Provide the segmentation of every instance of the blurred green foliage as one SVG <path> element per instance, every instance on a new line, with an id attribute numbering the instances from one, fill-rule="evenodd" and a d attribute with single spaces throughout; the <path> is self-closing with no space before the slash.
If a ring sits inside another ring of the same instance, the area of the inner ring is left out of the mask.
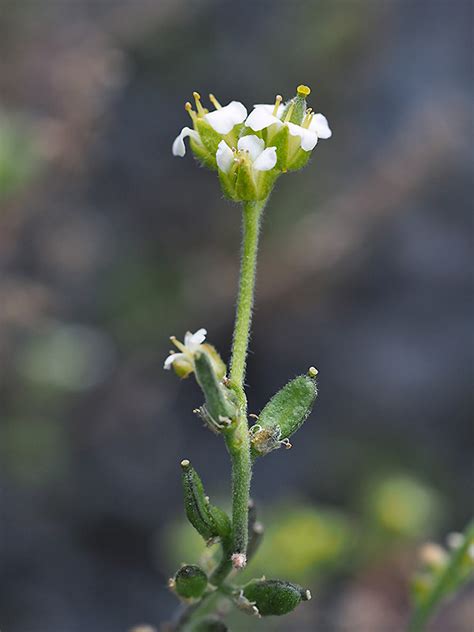
<path id="1" fill-rule="evenodd" d="M 38 154 L 33 140 L 31 132 L 25 122 L 18 122 L 4 114 L 0 110 L 0 202 L 5 201 L 18 192 L 23 187 L 30 183 L 31 179 L 35 174 L 40 163 Z"/>

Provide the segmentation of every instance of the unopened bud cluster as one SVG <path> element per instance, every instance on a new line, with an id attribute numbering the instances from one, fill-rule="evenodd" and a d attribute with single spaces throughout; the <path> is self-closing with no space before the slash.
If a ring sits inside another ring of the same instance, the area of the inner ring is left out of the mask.
<path id="1" fill-rule="evenodd" d="M 300 169 L 307 163 L 319 139 L 329 139 L 332 134 L 326 118 L 307 107 L 306 99 L 310 92 L 310 87 L 299 85 L 296 96 L 285 103 L 280 95 L 276 96 L 274 104 L 257 104 L 249 115 L 247 109 L 241 102 L 233 101 L 223 107 L 211 93 L 208 97 L 215 109 L 210 111 L 202 105 L 200 94 L 193 92 L 196 109 L 187 101 L 185 107 L 191 118 L 193 127 L 184 127 L 174 141 L 172 149 L 174 155 L 184 157 L 186 149 L 184 139 L 189 136 L 191 150 L 200 163 L 213 170 L 217 170 L 224 195 L 235 201 L 259 201 L 268 197 L 278 176 L 283 173 Z"/>

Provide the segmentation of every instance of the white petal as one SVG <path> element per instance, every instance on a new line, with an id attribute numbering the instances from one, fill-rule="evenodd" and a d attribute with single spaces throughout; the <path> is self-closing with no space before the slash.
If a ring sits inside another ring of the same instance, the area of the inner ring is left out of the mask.
<path id="1" fill-rule="evenodd" d="M 269 110 L 267 105 L 259 105 L 261 106 L 256 106 L 247 119 L 245 125 L 255 131 L 260 131 L 274 124 L 280 125 L 282 124 L 280 120 L 272 114 L 272 110 Z"/>
<path id="2" fill-rule="evenodd" d="M 192 334 L 190 331 L 186 332 L 184 340 L 185 347 L 191 352 L 196 350 L 198 346 L 204 342 L 207 333 L 206 329 L 202 328 Z"/>
<path id="3" fill-rule="evenodd" d="M 216 153 L 216 160 L 218 168 L 225 173 L 228 173 L 232 165 L 234 158 L 234 153 L 223 139 L 219 144 Z"/>
<path id="4" fill-rule="evenodd" d="M 326 118 L 323 114 L 319 113 L 314 115 L 313 119 L 310 125 L 310 129 L 317 134 L 318 138 L 327 139 L 332 136 L 332 132 L 329 126 L 328 122 Z"/>
<path id="5" fill-rule="evenodd" d="M 193 138 L 195 140 L 200 142 L 200 138 L 198 133 L 194 130 L 188 127 L 184 127 L 174 141 L 172 147 L 172 152 L 174 156 L 184 157 L 186 150 L 184 140 L 188 136 Z"/>
<path id="6" fill-rule="evenodd" d="M 205 340 L 206 339 L 207 331 L 205 328 L 201 328 L 193 334 L 192 335 L 192 343 L 198 345 L 202 344 Z"/>
<path id="7" fill-rule="evenodd" d="M 204 117 L 214 130 L 220 134 L 226 134 L 230 132 L 234 126 L 243 122 L 247 116 L 247 110 L 243 104 L 237 101 L 233 101 L 226 106 L 206 114 Z"/>
<path id="8" fill-rule="evenodd" d="M 258 171 L 267 171 L 273 169 L 276 164 L 277 160 L 276 147 L 270 147 L 265 149 L 255 161 L 253 164 L 253 168 Z"/>
<path id="9" fill-rule="evenodd" d="M 238 150 L 248 151 L 252 160 L 255 161 L 265 148 L 265 144 L 264 140 L 254 135 L 248 135 L 240 138 L 238 142 Z"/>
<path id="10" fill-rule="evenodd" d="M 312 130 L 304 128 L 301 126 L 291 123 L 287 123 L 289 131 L 292 136 L 299 136 L 301 140 L 301 148 L 305 151 L 311 151 L 316 146 L 318 139 L 316 132 Z"/>
<path id="11" fill-rule="evenodd" d="M 169 370 L 171 367 L 171 366 L 176 359 L 177 355 L 178 356 L 183 354 L 172 353 L 174 354 L 170 354 L 165 360 L 163 369 Z"/>
<path id="12" fill-rule="evenodd" d="M 274 104 L 254 104 L 254 108 L 263 108 L 267 112 L 270 114 L 274 114 L 273 113 L 275 106 Z M 280 119 L 283 112 L 285 108 L 285 106 L 282 102 L 277 108 L 276 117 Z"/>

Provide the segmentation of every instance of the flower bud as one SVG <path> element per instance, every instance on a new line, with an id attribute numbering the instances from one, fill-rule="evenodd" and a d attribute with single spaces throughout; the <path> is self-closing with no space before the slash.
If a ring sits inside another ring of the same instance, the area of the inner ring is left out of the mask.
<path id="1" fill-rule="evenodd" d="M 207 576 L 199 566 L 195 565 L 183 565 L 178 571 L 172 581 L 174 589 L 178 595 L 186 599 L 200 598 L 206 589 L 208 582 Z"/>
<path id="2" fill-rule="evenodd" d="M 282 615 L 289 613 L 297 607 L 301 601 L 306 601 L 312 598 L 309 590 L 305 590 L 299 585 L 280 580 L 269 580 L 263 579 L 252 581 L 244 587 L 243 592 L 244 596 L 256 607 L 261 616 Z"/>
<path id="3" fill-rule="evenodd" d="M 317 370 L 311 367 L 306 375 L 302 375 L 292 380 L 272 397 L 258 417 L 258 423 L 251 428 L 252 440 L 252 451 L 255 456 L 263 455 L 283 445 L 290 447 L 288 439 L 298 430 L 310 414 L 317 395 L 317 388 L 315 378 L 317 374 Z"/>

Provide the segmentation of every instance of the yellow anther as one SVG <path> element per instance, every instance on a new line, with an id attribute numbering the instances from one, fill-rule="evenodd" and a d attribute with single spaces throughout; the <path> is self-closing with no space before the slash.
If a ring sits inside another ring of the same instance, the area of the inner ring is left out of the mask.
<path id="1" fill-rule="evenodd" d="M 222 106 L 221 105 L 214 95 L 211 92 L 209 95 L 209 99 L 216 109 L 221 109 Z"/>
<path id="2" fill-rule="evenodd" d="M 201 97 L 199 93 L 195 91 L 194 90 L 193 95 L 193 96 L 195 100 L 198 116 L 203 116 L 206 112 L 201 103 Z"/>
<path id="3" fill-rule="evenodd" d="M 196 114 L 192 107 L 192 105 L 190 102 L 186 102 L 185 105 L 185 109 L 188 113 L 193 121 L 196 119 Z"/>
<path id="4" fill-rule="evenodd" d="M 282 96 L 280 95 L 276 95 L 274 108 L 272 114 L 273 116 L 277 116 L 278 109 L 282 101 Z"/>
<path id="5" fill-rule="evenodd" d="M 302 97 L 306 97 L 311 93 L 311 89 L 307 86 L 302 84 L 297 87 L 297 94 Z"/>

